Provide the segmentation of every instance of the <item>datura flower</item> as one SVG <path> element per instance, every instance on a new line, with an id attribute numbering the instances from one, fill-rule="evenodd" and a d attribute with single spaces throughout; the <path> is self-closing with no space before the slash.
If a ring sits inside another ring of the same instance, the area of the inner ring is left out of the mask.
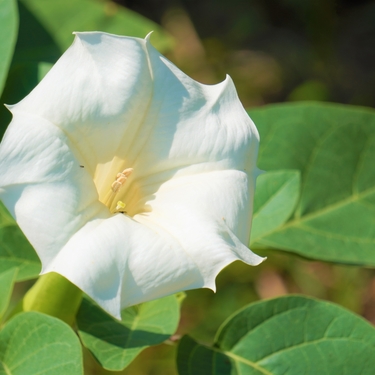
<path id="1" fill-rule="evenodd" d="M 215 277 L 223 267 L 238 259 L 255 266 L 264 259 L 248 250 L 255 180 L 260 171 L 255 167 L 260 135 L 239 101 L 232 80 L 228 77 L 220 84 L 210 86 L 201 84 L 188 77 L 150 45 L 149 40 L 94 32 L 76 33 L 74 42 L 35 89 L 19 103 L 9 107 L 13 117 L 0 146 L 0 197 L 40 257 L 42 264 L 42 273 L 55 272 L 64 276 L 97 302 L 107 312 L 119 318 L 122 308 L 184 290 L 205 287 L 215 290 Z"/>

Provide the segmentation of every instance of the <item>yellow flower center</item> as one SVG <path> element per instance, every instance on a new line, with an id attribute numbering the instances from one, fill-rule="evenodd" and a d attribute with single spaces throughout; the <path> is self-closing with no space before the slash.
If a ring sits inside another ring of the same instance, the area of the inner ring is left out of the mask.
<path id="1" fill-rule="evenodd" d="M 133 168 L 126 168 L 121 172 L 117 173 L 116 177 L 107 193 L 106 194 L 102 202 L 110 209 L 111 209 L 114 200 L 117 195 L 126 182 L 128 178 L 131 174 L 133 172 Z M 115 212 L 124 212 L 125 205 L 122 201 L 118 201 L 115 210 Z"/>

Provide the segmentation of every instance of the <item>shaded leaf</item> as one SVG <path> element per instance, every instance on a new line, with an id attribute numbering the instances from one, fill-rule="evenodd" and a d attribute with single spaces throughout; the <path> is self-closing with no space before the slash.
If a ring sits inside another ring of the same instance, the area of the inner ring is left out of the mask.
<path id="1" fill-rule="evenodd" d="M 95 0 L 55 0 L 52 2 L 49 0 L 21 0 L 24 5 L 34 14 L 50 33 L 61 48 L 64 50 L 69 47 L 73 40 L 72 32 L 77 31 L 101 31 L 115 34 L 139 37 L 144 38 L 149 32 L 154 31 L 152 38 L 152 43 L 162 52 L 164 52 L 172 47 L 172 38 L 165 33 L 160 26 L 138 14 L 108 0 L 99 1 Z"/>
<path id="2" fill-rule="evenodd" d="M 16 0 L 0 0 L 0 69 L 0 95 L 1 93 L 7 76 L 9 65 L 10 65 L 17 37 L 18 25 L 18 13 Z"/>
<path id="3" fill-rule="evenodd" d="M 341 375 L 371 375 L 375 366 L 375 328 L 360 317 L 334 304 L 300 296 L 288 296 L 266 301 L 263 301 L 249 305 L 228 319 L 218 331 L 213 348 L 209 348 L 199 344 L 187 336 L 181 340 L 178 351 L 178 369 L 180 375 L 207 375 L 211 374 L 230 375 L 314 375 L 318 374 Z"/>
<path id="4" fill-rule="evenodd" d="M 18 281 L 30 279 L 37 277 L 40 273 L 41 267 L 39 259 L 34 250 L 25 237 L 15 222 L 9 214 L 1 202 L 0 203 L 0 274 L 10 269 L 14 268 L 18 269 L 16 280 Z"/>
<path id="5" fill-rule="evenodd" d="M 61 56 L 62 51 L 57 45 L 49 34 L 31 12 L 24 6 L 22 2 L 18 2 L 19 9 L 20 27 L 15 50 L 11 66 L 1 98 L 1 103 L 14 104 L 18 102 L 31 92 L 32 89 L 37 85 L 41 77 L 40 71 L 44 70 L 45 63 L 54 63 Z M 0 105 L 0 136 L 2 136 L 11 120 L 11 115 L 5 106 Z"/>
<path id="6" fill-rule="evenodd" d="M 64 51 L 56 42 L 44 25 L 34 13 L 26 6 L 24 1 L 18 1 L 20 25 L 12 66 L 16 66 L 19 64 L 27 64 L 32 63 L 36 64 L 42 61 L 51 63 L 55 63 Z"/>
<path id="7" fill-rule="evenodd" d="M 0 375 L 36 375 L 40 374 L 57 375 L 65 374 L 74 375 L 83 375 L 83 368 L 81 347 L 78 339 L 74 332 L 68 325 L 57 319 L 37 312 L 27 312 L 16 315 L 13 319 L 8 322 L 0 332 Z"/>
<path id="8" fill-rule="evenodd" d="M 179 314 L 180 300 L 175 296 L 169 296 L 164 298 L 134 306 L 123 310 L 121 322 L 108 315 L 103 310 L 86 299 L 83 300 L 79 311 L 77 317 L 78 332 L 83 343 L 93 354 L 104 368 L 110 370 L 120 370 L 124 368 L 144 349 L 152 345 L 157 345 L 168 339 L 176 331 L 179 320 Z"/>
<path id="9" fill-rule="evenodd" d="M 295 252 L 307 257 L 321 260 L 362 265 L 375 266 L 375 162 L 375 112 L 369 109 L 329 104 L 304 103 L 271 106 L 249 112 L 257 125 L 262 138 L 259 157 L 259 167 L 268 171 L 283 169 L 299 169 L 302 175 L 301 196 L 294 215 L 287 223 L 271 233 L 260 237 L 252 247 L 269 247 Z"/>

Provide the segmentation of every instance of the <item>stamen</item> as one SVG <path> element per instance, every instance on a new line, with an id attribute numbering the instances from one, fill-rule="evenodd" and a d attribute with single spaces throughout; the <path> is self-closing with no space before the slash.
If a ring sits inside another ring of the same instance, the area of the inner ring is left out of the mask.
<path id="1" fill-rule="evenodd" d="M 113 192 L 117 193 L 122 186 L 133 171 L 133 168 L 128 168 L 117 174 L 116 179 L 112 184 L 111 187 Z"/>
<path id="2" fill-rule="evenodd" d="M 117 177 L 116 181 L 122 184 L 126 182 L 125 181 L 127 180 L 127 177 L 121 173 L 120 172 L 117 176 Z"/>
<path id="3" fill-rule="evenodd" d="M 133 168 L 127 168 L 123 170 L 122 173 L 123 174 L 127 177 L 129 177 L 133 171 Z"/>
<path id="4" fill-rule="evenodd" d="M 125 183 L 127 179 L 131 174 L 133 172 L 133 168 L 126 168 L 121 172 L 116 175 L 116 180 L 111 184 L 111 188 L 106 195 L 106 196 L 103 203 L 107 205 L 110 208 L 115 197 L 115 196 L 119 191 Z M 117 202 L 116 210 L 118 210 L 125 207 L 124 203 L 120 201 Z"/>

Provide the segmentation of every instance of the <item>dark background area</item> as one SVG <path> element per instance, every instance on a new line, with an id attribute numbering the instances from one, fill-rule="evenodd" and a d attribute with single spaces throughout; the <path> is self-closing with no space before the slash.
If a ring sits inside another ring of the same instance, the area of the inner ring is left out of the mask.
<path id="1" fill-rule="evenodd" d="M 168 56 L 188 73 L 202 82 L 213 83 L 224 78 L 226 72 L 230 74 L 235 82 L 241 99 L 246 106 L 257 106 L 267 103 L 311 99 L 369 106 L 375 106 L 375 2 L 367 0 L 350 1 L 346 0 L 246 0 L 199 0 L 115 0 L 119 3 L 151 19 L 165 27 L 183 46 L 179 46 L 173 56 Z"/>

